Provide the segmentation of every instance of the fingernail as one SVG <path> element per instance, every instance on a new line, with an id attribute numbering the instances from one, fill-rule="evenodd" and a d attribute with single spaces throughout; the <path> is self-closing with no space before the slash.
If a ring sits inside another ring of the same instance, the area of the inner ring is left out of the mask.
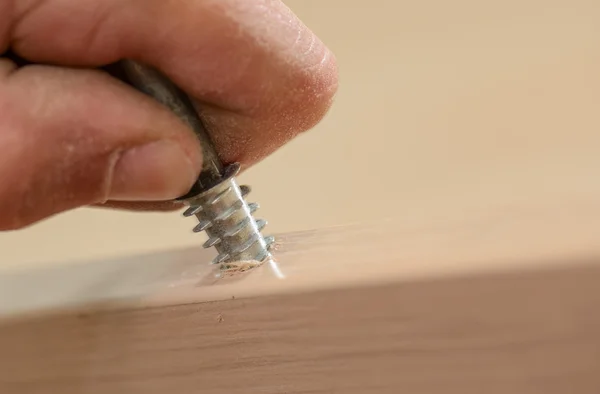
<path id="1" fill-rule="evenodd" d="M 197 176 L 196 170 L 190 159 L 176 143 L 169 141 L 158 141 L 130 149 L 122 154 L 116 163 L 113 174 L 112 184 L 108 198 L 112 200 L 127 201 L 149 201 L 170 200 L 181 196 L 188 192 Z"/>

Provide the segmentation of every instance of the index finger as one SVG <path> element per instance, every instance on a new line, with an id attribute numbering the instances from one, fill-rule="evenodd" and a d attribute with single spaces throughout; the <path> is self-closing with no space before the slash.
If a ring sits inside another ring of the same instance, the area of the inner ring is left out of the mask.
<path id="1" fill-rule="evenodd" d="M 337 88 L 337 70 L 335 58 L 322 42 L 281 2 L 276 0 L 200 0 L 178 1 L 150 0 L 30 0 L 14 2 L 13 25 L 9 39 L 13 50 L 31 61 L 73 66 L 100 66 L 125 58 L 132 58 L 157 67 L 177 84 L 188 92 L 202 107 L 203 117 L 223 161 L 238 161 L 247 166 L 263 158 L 301 132 L 311 128 L 323 117 L 329 108 Z"/>

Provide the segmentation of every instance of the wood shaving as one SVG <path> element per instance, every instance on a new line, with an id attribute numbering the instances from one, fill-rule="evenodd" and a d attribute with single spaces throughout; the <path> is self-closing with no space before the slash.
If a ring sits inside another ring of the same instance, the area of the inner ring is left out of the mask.
<path id="1" fill-rule="evenodd" d="M 221 277 L 230 276 L 247 272 L 263 264 L 262 262 L 254 260 L 248 261 L 241 261 L 233 263 L 226 263 L 221 266 Z"/>
<path id="2" fill-rule="evenodd" d="M 270 250 L 271 252 L 278 251 L 282 244 L 280 241 L 275 241 L 271 246 Z"/>

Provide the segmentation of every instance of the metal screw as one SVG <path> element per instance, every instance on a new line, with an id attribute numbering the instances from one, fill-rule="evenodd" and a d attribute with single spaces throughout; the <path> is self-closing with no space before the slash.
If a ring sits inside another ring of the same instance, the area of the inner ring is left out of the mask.
<path id="1" fill-rule="evenodd" d="M 248 204 L 244 198 L 250 192 L 250 188 L 246 186 L 239 186 L 234 178 L 239 170 L 239 164 L 234 164 L 225 168 L 223 181 L 216 186 L 204 192 L 187 199 L 186 203 L 191 207 L 184 212 L 185 216 L 196 216 L 200 223 L 194 228 L 195 232 L 207 231 L 209 238 L 204 244 L 204 248 L 215 247 L 220 254 L 213 260 L 215 264 L 254 260 L 262 261 L 269 257 L 269 249 L 274 241 L 273 237 L 262 238 L 261 231 L 268 223 L 264 220 L 255 220 L 252 215 L 259 207 L 256 203 Z"/>

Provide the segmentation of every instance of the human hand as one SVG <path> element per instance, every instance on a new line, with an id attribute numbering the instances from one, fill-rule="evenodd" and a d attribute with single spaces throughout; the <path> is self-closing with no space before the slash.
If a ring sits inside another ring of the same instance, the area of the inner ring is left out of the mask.
<path id="1" fill-rule="evenodd" d="M 60 212 L 83 206 L 94 205 L 138 209 L 162 209 L 179 208 L 171 203 L 161 203 L 185 194 L 198 176 L 202 160 L 197 138 L 173 114 L 148 97 L 96 68 L 130 57 L 158 68 L 197 101 L 202 110 L 203 119 L 224 162 L 240 162 L 244 168 L 254 164 L 321 120 L 329 108 L 337 88 L 337 70 L 334 56 L 279 0 L 198 0 L 176 1 L 154 0 L 0 0 L 0 54 L 10 50 L 35 65 L 18 68 L 7 58 L 0 59 L 0 230 L 18 229 Z"/>

